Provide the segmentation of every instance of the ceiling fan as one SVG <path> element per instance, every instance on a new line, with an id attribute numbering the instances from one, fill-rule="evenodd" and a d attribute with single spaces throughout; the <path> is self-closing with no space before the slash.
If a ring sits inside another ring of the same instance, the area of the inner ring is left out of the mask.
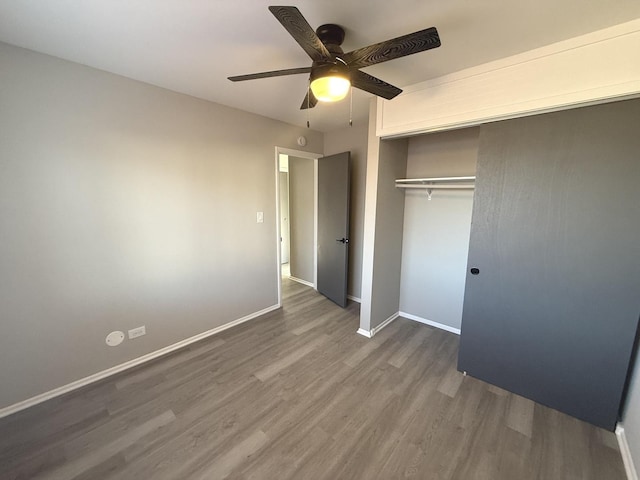
<path id="1" fill-rule="evenodd" d="M 340 46 L 343 42 L 345 34 L 344 29 L 338 25 L 332 24 L 321 25 L 315 32 L 297 8 L 290 6 L 269 6 L 272 13 L 312 59 L 312 66 L 228 77 L 233 82 L 280 76 L 309 73 L 310 86 L 300 108 L 303 109 L 312 108 L 320 101 L 328 102 L 342 100 L 352 86 L 386 99 L 391 99 L 400 94 L 402 90 L 358 69 L 441 46 L 437 29 L 433 27 L 344 53 Z"/>

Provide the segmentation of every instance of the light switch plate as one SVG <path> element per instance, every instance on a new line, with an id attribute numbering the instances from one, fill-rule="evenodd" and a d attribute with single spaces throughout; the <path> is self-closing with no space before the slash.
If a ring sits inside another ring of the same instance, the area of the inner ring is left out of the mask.
<path id="1" fill-rule="evenodd" d="M 257 223 L 263 223 L 264 221 L 264 213 L 262 212 L 257 212 Z"/>

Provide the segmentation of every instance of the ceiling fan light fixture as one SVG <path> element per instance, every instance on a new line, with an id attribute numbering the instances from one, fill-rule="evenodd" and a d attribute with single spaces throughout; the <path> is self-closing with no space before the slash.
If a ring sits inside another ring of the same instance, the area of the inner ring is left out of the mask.
<path id="1" fill-rule="evenodd" d="M 318 101 L 327 102 L 334 102 L 339 101 L 345 98 L 351 85 L 349 80 L 343 77 L 335 76 L 328 76 L 316 79 L 311 83 L 310 87 L 314 95 Z"/>
<path id="2" fill-rule="evenodd" d="M 327 102 L 334 102 L 339 101 L 345 98 L 351 86 L 348 69 L 340 65 L 329 65 L 325 67 L 320 67 L 312 73 L 311 78 L 310 88 L 313 94 L 318 101 Z"/>
<path id="3" fill-rule="evenodd" d="M 432 27 L 394 38 L 345 53 L 341 46 L 345 37 L 345 29 L 338 24 L 323 24 L 314 31 L 296 6 L 268 6 L 269 10 L 299 45 L 306 52 L 313 62 L 310 67 L 292 68 L 228 77 L 233 82 L 291 75 L 310 73 L 309 83 L 300 110 L 307 110 L 315 107 L 318 102 L 334 102 L 344 99 L 353 87 L 385 99 L 390 100 L 402 93 L 401 89 L 385 82 L 362 71 L 363 68 L 439 47 L 441 43 L 436 27 Z"/>

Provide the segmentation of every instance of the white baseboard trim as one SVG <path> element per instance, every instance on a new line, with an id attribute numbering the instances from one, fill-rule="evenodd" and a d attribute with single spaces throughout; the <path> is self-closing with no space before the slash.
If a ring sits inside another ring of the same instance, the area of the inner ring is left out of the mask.
<path id="1" fill-rule="evenodd" d="M 377 326 L 370 330 L 370 331 L 360 328 L 356 332 L 368 338 L 371 338 L 377 333 L 384 328 L 393 321 L 399 316 L 399 312 L 396 312 L 389 317 Z"/>
<path id="2" fill-rule="evenodd" d="M 293 281 L 297 282 L 310 287 L 315 288 L 315 285 L 311 282 L 304 280 L 298 278 L 293 276 L 289 276 L 289 279 Z"/>
<path id="3" fill-rule="evenodd" d="M 266 308 L 207 331 L 134 359 L 62 386 L 19 402 L 0 409 L 0 418 L 2 418 L 48 400 L 62 395 L 83 387 L 126 370 L 137 366 L 167 354 L 201 340 L 280 308 L 278 304 Z"/>
<path id="4" fill-rule="evenodd" d="M 377 326 L 372 329 L 372 336 L 373 336 L 388 325 L 393 321 L 399 317 L 399 312 L 396 312 L 389 317 L 384 321 Z"/>
<path id="5" fill-rule="evenodd" d="M 620 451 L 625 468 L 628 480 L 638 480 L 638 476 L 629 447 L 626 437 L 623 425 L 619 422 L 616 427 L 615 432 L 618 442 Z"/>
<path id="6" fill-rule="evenodd" d="M 348 299 L 353 301 L 357 303 L 362 303 L 361 298 L 356 297 L 351 295 L 347 295 L 347 297 Z"/>
<path id="7" fill-rule="evenodd" d="M 357 331 L 357 333 L 364 336 L 368 338 L 372 338 L 373 335 L 372 335 L 371 331 L 360 328 Z"/>
<path id="8" fill-rule="evenodd" d="M 401 311 L 398 316 L 421 323 L 450 332 L 455 334 L 460 335 L 461 331 L 460 329 L 426 319 Z"/>

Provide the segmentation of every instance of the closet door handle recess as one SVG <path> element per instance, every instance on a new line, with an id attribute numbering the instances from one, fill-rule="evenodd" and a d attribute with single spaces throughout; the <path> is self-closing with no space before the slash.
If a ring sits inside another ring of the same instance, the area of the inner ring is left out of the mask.
<path id="1" fill-rule="evenodd" d="M 478 275 L 480 272 L 481 271 L 477 268 L 471 268 L 470 271 L 471 274 L 474 275 Z"/>

